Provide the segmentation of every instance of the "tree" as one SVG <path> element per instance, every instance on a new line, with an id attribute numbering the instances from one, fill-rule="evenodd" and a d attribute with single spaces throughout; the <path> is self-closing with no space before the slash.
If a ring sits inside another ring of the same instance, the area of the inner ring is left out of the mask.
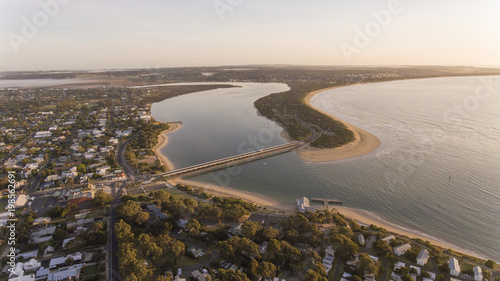
<path id="1" fill-rule="evenodd" d="M 195 236 L 199 235 L 201 227 L 201 224 L 197 221 L 199 220 L 194 219 L 190 219 L 186 225 L 186 230 L 190 235 Z"/>
<path id="2" fill-rule="evenodd" d="M 267 251 L 272 254 L 279 252 L 281 252 L 281 243 L 277 240 L 275 239 L 271 239 L 268 244 Z"/>
<path id="3" fill-rule="evenodd" d="M 420 276 L 423 278 L 429 278 L 432 276 L 426 271 L 424 270 L 422 271 Z"/>
<path id="4" fill-rule="evenodd" d="M 328 279 L 317 272 L 312 270 L 313 269 L 309 269 L 306 274 L 305 277 L 305 281 L 327 281 Z"/>
<path id="5" fill-rule="evenodd" d="M 271 227 L 263 229 L 262 234 L 267 240 L 274 239 L 278 237 L 279 233 L 279 231 L 271 226 Z"/>
<path id="6" fill-rule="evenodd" d="M 120 219 L 118 223 L 115 224 L 114 229 L 115 235 L 117 239 L 118 243 L 126 243 L 130 242 L 134 239 L 134 235 L 131 231 L 131 226 L 128 224 L 122 219 Z"/>
<path id="7" fill-rule="evenodd" d="M 134 201 L 126 201 L 125 203 L 120 205 L 117 209 L 117 212 L 118 216 L 122 218 L 129 223 L 134 222 L 138 213 L 142 211 L 142 209 L 139 203 Z"/>
<path id="8" fill-rule="evenodd" d="M 141 233 L 138 238 L 138 242 L 139 248 L 143 250 L 143 253 L 144 257 L 149 258 L 156 258 L 161 256 L 162 254 L 162 248 L 158 247 L 156 243 L 152 241 L 151 240 L 150 236 L 147 234 Z"/>
<path id="9" fill-rule="evenodd" d="M 405 281 L 415 281 L 409 274 L 405 274 L 402 276 L 402 280 Z"/>
<path id="10" fill-rule="evenodd" d="M 252 259 L 249 266 L 248 265 L 247 272 L 247 276 L 252 280 L 257 280 L 258 278 L 258 268 L 259 264 L 257 260 L 256 259 Z"/>
<path id="11" fill-rule="evenodd" d="M 110 204 L 113 199 L 111 195 L 107 193 L 100 191 L 102 192 L 99 192 L 95 195 L 94 202 L 100 206 L 105 206 Z"/>
<path id="12" fill-rule="evenodd" d="M 362 278 L 356 275 L 354 275 L 351 277 L 351 281 L 363 281 Z"/>
<path id="13" fill-rule="evenodd" d="M 149 218 L 149 213 L 144 211 L 139 211 L 141 212 L 137 213 L 135 220 L 135 223 L 139 225 L 143 225 Z"/>
<path id="14" fill-rule="evenodd" d="M 258 274 L 264 278 L 267 279 L 271 279 L 275 277 L 277 270 L 276 266 L 270 262 L 264 261 L 260 263 L 257 269 Z"/>
<path id="15" fill-rule="evenodd" d="M 495 267 L 496 263 L 496 262 L 492 260 L 488 260 L 487 262 L 486 260 L 485 266 L 491 269 L 493 269 Z"/>
<path id="16" fill-rule="evenodd" d="M 162 190 L 158 191 L 153 193 L 153 198 L 160 201 L 161 202 L 168 202 L 170 200 L 171 196 L 171 195 L 166 192 Z"/>
<path id="17" fill-rule="evenodd" d="M 220 281 L 250 281 L 250 280 L 246 274 L 239 271 L 237 271 L 229 269 L 228 270 L 220 269 L 217 273 L 217 277 L 218 277 Z"/>
<path id="18" fill-rule="evenodd" d="M 251 221 L 246 221 L 242 224 L 241 228 L 241 232 L 243 236 L 247 238 L 252 239 L 255 237 L 256 233 L 262 229 L 261 225 L 255 222 Z"/>
<path id="19" fill-rule="evenodd" d="M 182 254 L 185 250 L 185 244 L 182 242 L 178 240 L 174 240 L 169 246 L 169 251 L 170 255 L 174 258 L 174 264 L 177 264 L 177 261 L 178 259 Z"/>

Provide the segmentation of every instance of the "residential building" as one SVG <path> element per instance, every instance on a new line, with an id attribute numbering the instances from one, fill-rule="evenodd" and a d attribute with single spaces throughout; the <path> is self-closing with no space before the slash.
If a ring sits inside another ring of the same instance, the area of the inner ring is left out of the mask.
<path id="1" fill-rule="evenodd" d="M 474 277 L 475 281 L 482 281 L 483 279 L 483 275 L 482 268 L 478 266 L 475 266 L 473 270 L 474 270 Z"/>
<path id="2" fill-rule="evenodd" d="M 449 263 L 450 275 L 455 276 L 459 276 L 461 271 L 459 263 L 457 259 L 453 257 L 449 259 Z"/>
<path id="3" fill-rule="evenodd" d="M 394 249 L 394 253 L 396 256 L 400 256 L 404 254 L 410 249 L 411 249 L 411 245 L 409 244 L 405 244 L 400 246 Z"/>
<path id="4" fill-rule="evenodd" d="M 429 253 L 426 249 L 422 249 L 424 250 L 421 250 L 417 257 L 417 264 L 424 266 L 428 261 L 429 257 Z"/>

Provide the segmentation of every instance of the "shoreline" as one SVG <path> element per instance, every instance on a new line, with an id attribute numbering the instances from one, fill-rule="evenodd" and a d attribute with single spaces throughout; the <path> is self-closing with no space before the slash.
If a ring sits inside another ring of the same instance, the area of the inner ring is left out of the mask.
<path id="1" fill-rule="evenodd" d="M 368 154 L 380 147 L 381 141 L 374 135 L 362 129 L 339 119 L 331 114 L 317 108 L 312 105 L 311 101 L 313 97 L 322 92 L 329 90 L 348 86 L 336 86 L 332 87 L 311 92 L 305 97 L 304 102 L 311 108 L 328 116 L 334 120 L 340 122 L 355 134 L 355 140 L 340 147 L 323 149 L 311 147 L 309 143 L 297 149 L 297 153 L 302 160 L 306 162 L 329 162 L 351 158 Z M 349 86 L 358 85 L 358 84 L 347 85 Z"/>
<path id="2" fill-rule="evenodd" d="M 182 124 L 178 123 L 170 123 L 169 125 L 169 129 L 164 131 L 159 134 L 157 144 L 154 146 L 153 151 L 160 162 L 161 164 L 166 166 L 168 171 L 176 169 L 175 168 L 175 167 L 171 161 L 164 155 L 161 153 L 161 149 L 167 145 L 168 143 L 168 138 L 167 134 L 171 133 L 176 131 L 182 127 Z"/>
<path id="3" fill-rule="evenodd" d="M 331 208 L 348 218 L 352 219 L 357 222 L 375 226 L 384 228 L 390 232 L 409 237 L 414 239 L 418 238 L 424 241 L 428 241 L 433 245 L 446 249 L 450 249 L 454 251 L 483 259 L 486 258 L 478 256 L 479 255 L 466 249 L 461 248 L 458 246 L 417 230 L 404 227 L 390 222 L 374 213 L 362 209 L 339 206 L 335 206 Z"/>

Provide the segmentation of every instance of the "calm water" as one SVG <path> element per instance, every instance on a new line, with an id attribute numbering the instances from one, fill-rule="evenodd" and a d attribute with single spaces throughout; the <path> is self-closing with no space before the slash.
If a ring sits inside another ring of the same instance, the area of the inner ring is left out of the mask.
<path id="1" fill-rule="evenodd" d="M 279 201 L 292 204 L 299 196 L 336 198 L 344 200 L 346 206 L 364 209 L 373 212 L 394 223 L 429 234 L 486 257 L 500 260 L 500 144 L 500 78 L 473 78 L 465 77 L 399 81 L 346 87 L 320 93 L 313 100 L 313 105 L 371 132 L 382 140 L 383 145 L 371 154 L 353 159 L 321 164 L 305 163 L 293 152 L 246 164 L 233 171 L 221 171 L 192 178 L 194 180 L 223 185 L 269 196 Z M 242 84 L 243 88 L 221 89 L 182 96 L 154 104 L 152 108 L 153 116 L 159 120 L 181 120 L 185 126 L 170 135 L 168 145 L 163 151 L 178 168 L 237 154 L 252 149 L 284 143 L 287 141 L 278 135 L 282 129 L 257 114 L 252 102 L 260 97 L 288 89 L 284 84 Z"/>
<path id="2" fill-rule="evenodd" d="M 0 89 L 7 88 L 22 88 L 43 87 L 56 86 L 73 84 L 86 83 L 90 80 L 81 79 L 21 79 L 17 80 L 0 80 Z"/>

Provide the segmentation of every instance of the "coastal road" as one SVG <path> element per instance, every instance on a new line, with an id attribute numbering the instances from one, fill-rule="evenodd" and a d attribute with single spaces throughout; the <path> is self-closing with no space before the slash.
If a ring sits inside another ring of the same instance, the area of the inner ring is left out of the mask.
<path id="1" fill-rule="evenodd" d="M 119 144 L 117 155 L 117 161 L 119 165 L 120 166 L 121 166 L 128 180 L 134 181 L 136 178 L 135 170 L 132 168 L 128 162 L 125 157 L 126 148 L 129 143 L 139 132 L 135 132 L 131 137 L 124 141 Z"/>

